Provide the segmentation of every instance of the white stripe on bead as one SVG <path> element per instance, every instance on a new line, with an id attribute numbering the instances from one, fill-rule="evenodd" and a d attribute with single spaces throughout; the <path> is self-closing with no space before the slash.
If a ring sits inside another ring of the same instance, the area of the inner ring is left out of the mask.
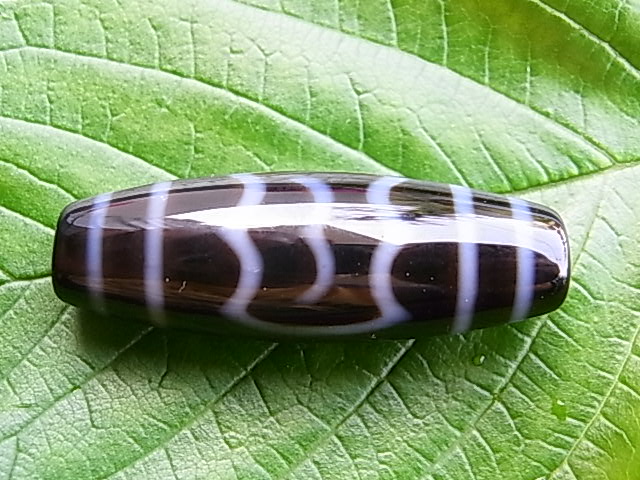
<path id="1" fill-rule="evenodd" d="M 172 181 L 153 184 L 150 188 L 145 220 L 144 243 L 144 264 L 143 279 L 146 305 L 152 321 L 160 326 L 164 324 L 164 294 L 163 235 L 164 218 L 168 196 Z"/>
<path id="2" fill-rule="evenodd" d="M 479 259 L 472 193 L 469 188 L 455 185 L 451 185 L 452 197 L 458 227 L 458 259 L 457 292 L 456 307 L 451 332 L 455 334 L 467 332 L 471 327 L 474 315 L 479 283 Z"/>
<path id="3" fill-rule="evenodd" d="M 104 294 L 103 255 L 103 230 L 107 211 L 111 201 L 111 193 L 105 193 L 95 197 L 92 204 L 92 209 L 89 216 L 87 237 L 86 254 L 85 262 L 86 262 L 87 285 L 93 308 L 100 312 L 105 313 Z"/>
<path id="4" fill-rule="evenodd" d="M 515 221 L 515 239 L 514 244 L 517 250 L 517 262 L 516 267 L 517 271 L 515 289 L 512 312 L 510 321 L 512 322 L 521 320 L 527 317 L 531 309 L 535 283 L 535 261 L 533 251 L 523 245 L 531 245 L 530 239 L 532 218 L 531 211 L 527 203 L 519 199 L 511 198 L 512 217 Z"/>
<path id="5" fill-rule="evenodd" d="M 381 239 L 372 256 L 369 271 L 369 283 L 372 296 L 381 314 L 379 318 L 368 323 L 383 327 L 410 319 L 411 315 L 397 300 L 393 291 L 392 282 L 392 269 L 395 258 L 402 248 L 402 244 L 389 243 Z M 402 183 L 405 179 L 397 177 L 382 177 L 369 185 L 366 196 L 370 205 L 391 205 L 390 198 L 391 189 L 397 184 Z M 392 218 L 387 227 L 391 229 L 396 227 L 395 222 Z"/>
<path id="6" fill-rule="evenodd" d="M 240 267 L 238 283 L 234 292 L 221 307 L 220 311 L 227 316 L 241 319 L 254 320 L 247 312 L 248 306 L 257 293 L 262 281 L 263 271 L 263 261 L 260 253 L 250 237 L 246 228 L 236 228 L 220 227 L 219 234 L 233 251 L 237 257 Z M 237 206 L 242 207 L 260 205 L 266 193 L 266 184 L 258 177 L 251 174 L 238 174 L 232 176 L 243 183 L 243 192 Z"/>
<path id="7" fill-rule="evenodd" d="M 316 277 L 312 285 L 295 300 L 306 305 L 315 303 L 325 296 L 334 283 L 335 273 L 335 260 L 332 249 L 327 240 L 324 230 L 324 225 L 320 223 L 313 223 L 305 226 L 303 232 L 304 241 L 308 244 L 314 258 L 316 269 Z M 306 176 L 292 178 L 293 181 L 306 187 L 313 196 L 315 205 L 330 206 L 334 200 L 333 190 L 326 183 L 316 178 Z"/>

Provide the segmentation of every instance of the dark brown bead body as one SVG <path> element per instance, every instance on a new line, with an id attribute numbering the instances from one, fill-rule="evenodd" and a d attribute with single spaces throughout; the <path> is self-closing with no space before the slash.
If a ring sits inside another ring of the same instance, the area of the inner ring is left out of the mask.
<path id="1" fill-rule="evenodd" d="M 394 338 L 463 331 L 514 321 L 548 312 L 560 306 L 567 292 L 569 272 L 568 242 L 560 217 L 545 207 L 516 199 L 473 191 L 461 187 L 390 177 L 344 174 L 300 174 L 249 175 L 168 182 L 104 195 L 72 204 L 61 214 L 56 237 L 53 265 L 54 288 L 61 299 L 75 305 L 109 313 L 142 316 L 158 324 L 277 337 L 303 337 L 377 334 Z"/>

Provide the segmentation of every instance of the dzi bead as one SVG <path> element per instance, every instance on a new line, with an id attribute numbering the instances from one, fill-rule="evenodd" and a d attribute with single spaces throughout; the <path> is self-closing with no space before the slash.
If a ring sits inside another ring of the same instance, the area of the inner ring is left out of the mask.
<path id="1" fill-rule="evenodd" d="M 546 207 L 514 198 L 479 192 L 463 187 L 389 177 L 348 174 L 243 174 L 227 177 L 172 181 L 99 196 L 70 204 L 61 215 L 56 235 L 53 263 L 53 287 L 60 298 L 72 304 L 105 313 L 145 318 L 157 324 L 272 337 L 307 337 L 369 335 L 402 337 L 461 332 L 515 321 L 553 311 L 562 303 L 568 290 L 569 256 L 566 232 L 559 216 Z"/>

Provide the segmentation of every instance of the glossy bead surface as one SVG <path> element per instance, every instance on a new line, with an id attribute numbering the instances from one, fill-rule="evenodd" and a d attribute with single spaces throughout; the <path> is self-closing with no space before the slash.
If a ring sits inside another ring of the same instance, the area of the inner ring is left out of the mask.
<path id="1" fill-rule="evenodd" d="M 158 324 L 271 337 L 306 337 L 371 335 L 403 337 L 462 332 L 539 315 L 556 309 L 566 297 L 569 278 L 569 256 L 566 232 L 559 216 L 548 208 L 514 198 L 474 191 L 464 187 L 390 177 L 354 174 L 293 173 L 287 174 L 250 174 L 166 182 L 103 195 L 70 204 L 61 215 L 56 235 L 53 263 L 54 289 L 60 298 L 72 304 L 105 313 L 141 317 Z"/>

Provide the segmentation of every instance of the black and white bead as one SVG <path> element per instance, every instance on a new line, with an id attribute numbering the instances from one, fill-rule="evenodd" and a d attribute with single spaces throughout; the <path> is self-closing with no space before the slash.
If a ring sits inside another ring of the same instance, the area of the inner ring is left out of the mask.
<path id="1" fill-rule="evenodd" d="M 376 334 L 397 337 L 463 332 L 546 313 L 560 306 L 567 293 L 569 272 L 568 241 L 561 219 L 551 209 L 522 200 L 480 192 L 464 187 L 389 177 L 343 174 L 243 174 L 226 177 L 173 181 L 102 195 L 70 205 L 61 215 L 56 236 L 53 269 L 54 286 L 58 295 L 67 302 L 103 312 L 144 317 L 159 325 L 174 325 L 279 337 L 340 336 Z"/>

